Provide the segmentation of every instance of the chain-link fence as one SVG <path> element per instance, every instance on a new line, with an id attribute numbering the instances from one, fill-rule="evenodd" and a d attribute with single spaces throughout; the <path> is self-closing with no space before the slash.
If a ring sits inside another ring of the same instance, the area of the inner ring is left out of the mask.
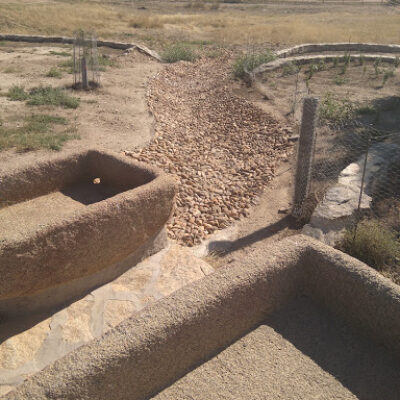
<path id="1" fill-rule="evenodd" d="M 298 151 L 293 215 L 309 223 L 304 227 L 304 232 L 328 244 L 339 247 L 356 256 L 354 247 L 359 245 L 360 235 L 367 235 L 362 240 L 383 253 L 375 256 L 383 259 L 368 259 L 369 254 L 358 256 L 374 267 L 385 264 L 400 264 L 400 97 L 393 97 L 378 100 L 373 106 L 361 107 L 355 111 L 351 102 L 341 102 L 340 119 L 329 119 L 326 114 L 332 106 L 326 98 L 320 102 L 317 110 L 317 99 L 305 99 Z M 369 249 L 360 249 L 356 251 L 367 253 Z M 347 112 L 352 115 L 350 119 L 345 116 Z M 385 252 L 391 253 L 387 258 Z"/>

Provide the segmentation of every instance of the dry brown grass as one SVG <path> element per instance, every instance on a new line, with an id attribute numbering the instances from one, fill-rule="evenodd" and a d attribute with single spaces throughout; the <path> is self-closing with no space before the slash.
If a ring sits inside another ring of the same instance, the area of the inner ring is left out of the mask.
<path id="1" fill-rule="evenodd" d="M 163 28 L 164 24 L 164 22 L 161 18 L 157 16 L 143 15 L 139 15 L 131 18 L 129 22 L 129 26 L 133 28 L 141 28 L 145 29 L 156 28 Z"/>
<path id="2" fill-rule="evenodd" d="M 346 12 L 341 9 L 336 12 L 307 12 L 287 14 L 283 12 L 272 14 L 265 10 L 244 12 L 229 8 L 211 11 L 207 3 L 207 10 L 186 8 L 170 3 L 165 6 L 165 10 L 158 8 L 156 12 L 151 12 L 150 8 L 144 12 L 138 12 L 136 7 L 94 3 L 83 1 L 71 3 L 67 2 L 52 2 L 41 4 L 24 4 L 20 1 L 16 4 L 0 4 L 0 31 L 12 33 L 71 34 L 78 29 L 83 28 L 96 30 L 99 36 L 106 38 L 148 37 L 162 38 L 163 42 L 176 41 L 178 37 L 187 40 L 207 40 L 227 44 L 242 44 L 250 41 L 254 43 L 293 44 L 309 42 L 356 41 L 366 41 L 388 43 L 400 43 L 400 12 L 390 12 L 384 7 L 374 8 L 372 13 L 368 8 L 360 7 L 359 12 Z"/>

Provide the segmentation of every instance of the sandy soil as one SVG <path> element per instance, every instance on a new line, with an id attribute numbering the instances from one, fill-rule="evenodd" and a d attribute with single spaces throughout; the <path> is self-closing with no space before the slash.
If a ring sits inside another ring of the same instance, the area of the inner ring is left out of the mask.
<path id="1" fill-rule="evenodd" d="M 0 97 L 0 118 L 5 120 L 35 113 L 45 113 L 66 117 L 81 139 L 68 141 L 61 150 L 65 152 L 91 148 L 101 148 L 116 151 L 143 145 L 151 138 L 153 130 L 153 120 L 146 103 L 146 92 L 147 80 L 163 68 L 161 64 L 137 52 L 132 52 L 125 56 L 122 52 L 101 48 L 99 52 L 108 56 L 115 66 L 107 67 L 106 71 L 101 73 L 101 87 L 93 92 L 74 91 L 70 90 L 71 94 L 80 97 L 82 104 L 75 110 L 69 110 L 58 107 L 30 107 L 21 102 L 10 101 L 5 97 Z M 72 84 L 72 75 L 64 72 L 61 79 L 45 77 L 50 69 L 70 58 L 51 54 L 51 52 L 71 51 L 69 47 L 32 46 L 12 43 L 0 48 L 0 89 L 4 94 L 12 85 L 24 85 L 27 89 L 41 85 L 51 85 L 55 87 L 66 87 Z M 21 154 L 10 150 L 0 152 L 0 169 L 6 165 L 11 167 L 35 159 L 46 157 L 52 152 L 43 150 Z"/>
<path id="2" fill-rule="evenodd" d="M 299 299 L 295 303 L 283 310 L 272 315 L 260 326 L 199 367 L 195 369 L 154 397 L 158 400 L 173 399 L 177 400 L 244 399 L 283 399 L 287 400 L 310 399 L 332 399 L 393 400 L 400 399 L 400 364 L 387 350 L 357 336 L 344 324 L 306 299 Z"/>

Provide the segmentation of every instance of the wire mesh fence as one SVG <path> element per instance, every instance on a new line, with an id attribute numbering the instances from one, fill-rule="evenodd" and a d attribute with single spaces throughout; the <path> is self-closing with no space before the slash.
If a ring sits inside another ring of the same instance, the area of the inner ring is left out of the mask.
<path id="1" fill-rule="evenodd" d="M 85 32 L 81 30 L 76 33 L 73 45 L 73 68 L 74 86 L 75 88 L 88 89 L 91 87 L 97 87 L 100 83 L 100 77 L 98 56 L 97 47 L 97 40 L 94 32 Z"/>
<path id="2" fill-rule="evenodd" d="M 326 104 L 322 100 L 316 113 L 320 117 L 314 125 L 309 123 L 314 118 L 307 115 L 307 98 L 304 104 L 302 125 L 297 154 L 296 182 L 293 214 L 310 223 L 305 228 L 305 232 L 331 245 L 342 247 L 346 251 L 379 269 L 384 265 L 400 265 L 400 97 L 386 98 L 374 108 L 361 109 L 360 116 L 347 119 L 333 123 L 324 118 Z M 359 243 L 361 236 L 364 243 Z M 308 144 L 304 147 L 305 140 Z"/>

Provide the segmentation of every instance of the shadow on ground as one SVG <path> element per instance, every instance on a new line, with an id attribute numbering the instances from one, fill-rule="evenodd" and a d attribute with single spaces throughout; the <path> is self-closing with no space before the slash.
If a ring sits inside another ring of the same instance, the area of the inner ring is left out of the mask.
<path id="1" fill-rule="evenodd" d="M 237 251 L 250 246 L 258 242 L 269 238 L 286 229 L 298 229 L 302 226 L 295 218 L 290 215 L 286 215 L 286 216 L 275 222 L 267 226 L 238 239 L 231 241 L 227 240 L 210 242 L 208 245 L 208 252 L 224 255 Z"/>
<path id="2" fill-rule="evenodd" d="M 285 309 L 272 315 L 267 319 L 266 324 L 273 329 L 305 355 L 312 359 L 316 364 L 331 375 L 358 398 L 364 400 L 395 400 L 400 399 L 400 361 L 387 349 L 383 346 L 376 344 L 353 330 L 325 309 L 321 308 L 306 298 L 300 298 L 295 302 Z"/>

